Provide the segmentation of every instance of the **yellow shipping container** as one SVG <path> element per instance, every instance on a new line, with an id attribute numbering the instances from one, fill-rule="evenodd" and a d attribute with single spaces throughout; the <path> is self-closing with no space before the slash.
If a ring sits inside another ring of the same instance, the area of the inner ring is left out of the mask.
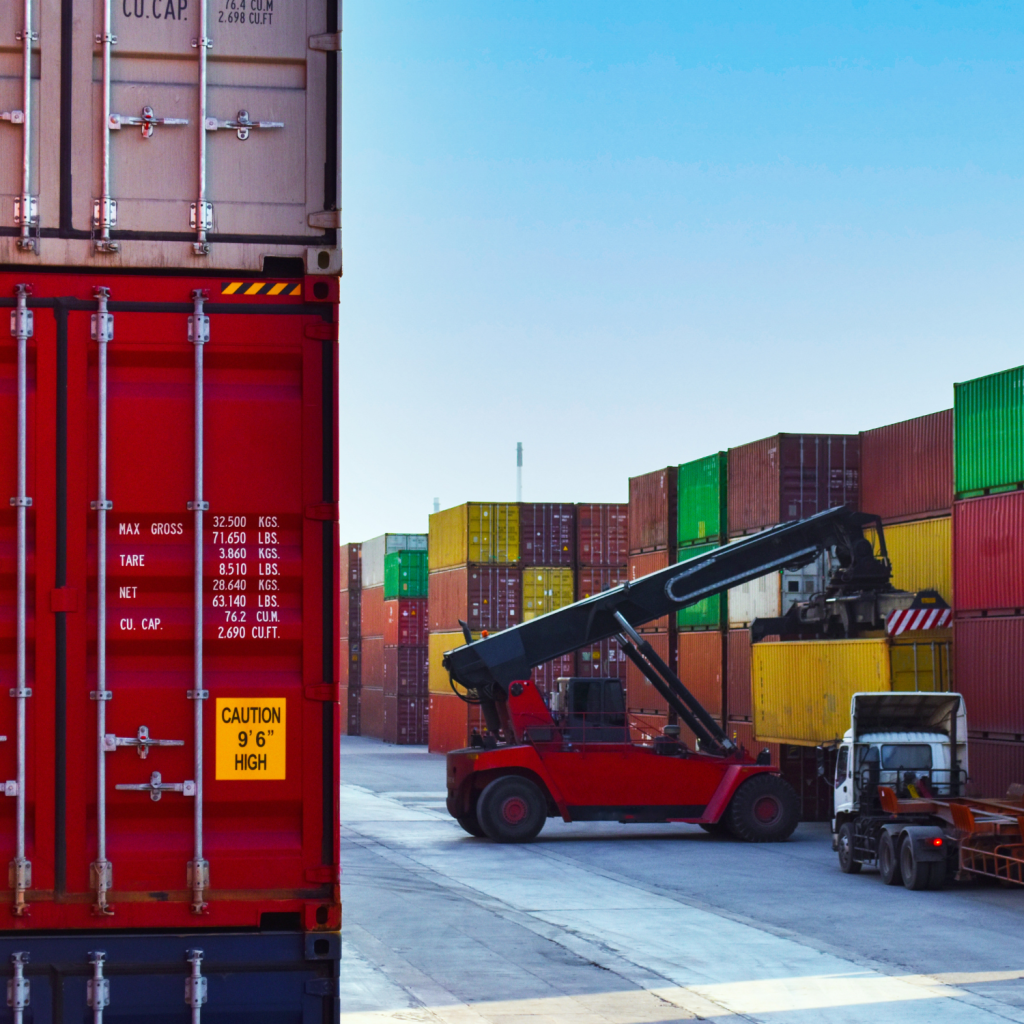
<path id="1" fill-rule="evenodd" d="M 431 514 L 429 518 L 429 566 L 431 572 L 470 563 L 493 564 L 513 564 L 519 561 L 519 509 L 517 504 L 476 503 L 472 502 Z"/>
<path id="2" fill-rule="evenodd" d="M 951 655 L 952 629 L 917 631 L 905 633 L 891 640 L 891 667 L 892 687 L 893 691 L 933 691 L 948 692 L 956 690 L 952 683 Z"/>
<path id="3" fill-rule="evenodd" d="M 947 516 L 926 520 L 888 525 L 884 529 L 886 544 L 893 570 L 892 584 L 899 589 L 914 592 L 926 589 L 936 590 L 948 604 L 952 602 L 952 573 L 951 518 Z M 865 530 L 865 534 L 878 552 L 877 537 L 875 530 Z"/>
<path id="4" fill-rule="evenodd" d="M 523 570 L 522 594 L 523 622 L 571 604 L 574 600 L 574 574 L 571 568 L 553 567 L 533 567 Z"/>
<path id="5" fill-rule="evenodd" d="M 428 690 L 433 693 L 452 693 L 448 672 L 443 668 L 442 660 L 444 653 L 465 645 L 464 636 L 460 630 L 456 632 L 430 633 L 428 637 Z M 472 633 L 473 639 L 480 639 L 481 633 Z"/>
<path id="6" fill-rule="evenodd" d="M 891 688 L 890 647 L 887 638 L 856 640 L 833 640 L 752 644 L 751 668 L 755 735 L 758 741 L 808 745 L 816 745 L 841 738 L 849 727 L 850 701 L 855 692 L 887 691 Z"/>

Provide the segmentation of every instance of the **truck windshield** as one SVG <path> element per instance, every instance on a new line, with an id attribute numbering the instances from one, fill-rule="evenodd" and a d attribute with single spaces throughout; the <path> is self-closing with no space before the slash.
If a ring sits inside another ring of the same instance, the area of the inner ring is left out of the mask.
<path id="1" fill-rule="evenodd" d="M 927 770 L 932 768 L 932 754 L 931 747 L 927 744 L 894 744 L 881 746 L 881 758 L 883 770 Z"/>

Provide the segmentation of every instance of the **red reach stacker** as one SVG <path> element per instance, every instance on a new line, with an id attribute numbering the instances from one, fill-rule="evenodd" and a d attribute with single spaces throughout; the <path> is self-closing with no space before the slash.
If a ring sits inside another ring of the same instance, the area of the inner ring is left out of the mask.
<path id="1" fill-rule="evenodd" d="M 447 808 L 468 833 L 505 843 L 535 839 L 547 817 L 561 816 L 564 821 L 693 822 L 710 832 L 726 831 L 745 841 L 779 841 L 790 837 L 799 819 L 798 796 L 763 754 L 755 759 L 736 746 L 635 628 L 707 597 L 779 569 L 804 566 L 828 550 L 834 566 L 827 589 L 802 616 L 801 635 L 856 636 L 860 630 L 879 629 L 892 609 L 912 607 L 916 595 L 894 590 L 880 519 L 845 506 L 763 532 L 474 642 L 463 623 L 467 644 L 443 656 L 454 690 L 469 701 L 480 704 L 487 727 L 469 748 L 447 754 Z M 669 725 L 650 744 L 632 742 L 622 682 L 618 679 L 574 678 L 559 681 L 559 691 L 547 701 L 530 678 L 533 667 L 615 635 L 625 653 L 661 694 L 676 718 L 697 736 L 697 751 L 679 741 L 679 725 Z M 880 556 L 863 536 L 863 527 L 870 524 L 878 531 Z"/>

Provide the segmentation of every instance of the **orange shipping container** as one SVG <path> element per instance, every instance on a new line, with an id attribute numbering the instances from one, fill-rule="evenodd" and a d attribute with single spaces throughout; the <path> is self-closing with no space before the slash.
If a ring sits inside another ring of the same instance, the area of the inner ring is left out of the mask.
<path id="1" fill-rule="evenodd" d="M 628 581 L 632 582 L 640 578 L 667 567 L 672 563 L 669 550 L 662 550 L 640 554 L 633 554 L 629 555 L 628 572 Z M 638 632 L 649 632 L 668 633 L 675 618 L 674 613 L 638 626 Z"/>
<path id="2" fill-rule="evenodd" d="M 383 739 L 384 719 L 384 698 L 383 689 L 379 687 L 365 687 L 361 687 L 361 724 L 361 735 L 377 739 Z"/>
<path id="3" fill-rule="evenodd" d="M 682 682 L 712 717 L 721 722 L 723 697 L 722 660 L 724 638 L 722 633 L 717 631 L 679 633 L 677 641 L 677 674 Z"/>
<path id="4" fill-rule="evenodd" d="M 471 735 L 474 729 L 482 733 L 484 729 L 482 715 L 478 705 L 469 705 L 454 694 L 430 693 L 429 697 L 428 728 L 428 748 L 431 753 L 446 753 L 452 750 L 466 748 L 469 744 Z"/>
<path id="5" fill-rule="evenodd" d="M 360 601 L 360 631 L 362 637 L 383 637 L 386 619 L 385 614 L 384 590 L 383 586 L 362 590 Z"/>

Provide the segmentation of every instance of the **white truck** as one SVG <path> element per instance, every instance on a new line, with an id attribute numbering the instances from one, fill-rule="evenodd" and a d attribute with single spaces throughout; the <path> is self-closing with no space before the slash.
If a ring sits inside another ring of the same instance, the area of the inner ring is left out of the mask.
<path id="1" fill-rule="evenodd" d="M 854 694 L 851 703 L 851 725 L 838 748 L 834 784 L 833 846 L 843 873 L 857 873 L 864 864 L 876 865 L 883 882 L 916 890 L 940 888 L 947 880 L 984 876 L 1024 885 L 1024 810 L 1021 786 L 1013 786 L 1005 797 L 977 799 L 964 796 L 968 781 L 966 709 L 962 697 L 957 693 L 878 692 Z"/>

